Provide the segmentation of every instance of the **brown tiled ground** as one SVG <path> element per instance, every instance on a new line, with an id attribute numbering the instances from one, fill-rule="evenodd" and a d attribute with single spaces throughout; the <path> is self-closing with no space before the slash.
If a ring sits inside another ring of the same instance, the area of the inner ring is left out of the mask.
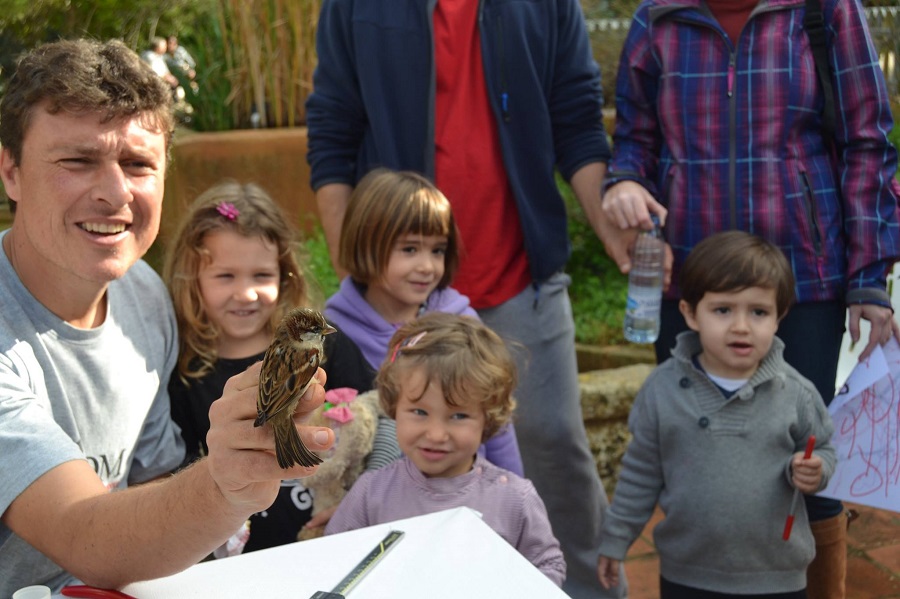
<path id="1" fill-rule="evenodd" d="M 847 504 L 860 512 L 860 516 L 850 527 L 848 545 L 847 588 L 847 599 L 887 599 L 900 598 L 900 513 Z M 652 542 L 652 528 L 663 515 L 657 510 L 641 537 L 630 549 L 626 563 L 626 571 L 630 588 L 629 599 L 659 599 L 658 588 L 659 571 L 657 558 Z"/>

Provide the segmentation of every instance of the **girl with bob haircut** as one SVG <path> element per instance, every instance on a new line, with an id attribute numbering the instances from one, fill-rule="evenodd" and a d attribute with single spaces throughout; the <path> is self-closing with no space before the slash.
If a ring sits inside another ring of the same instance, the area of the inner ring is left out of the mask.
<path id="1" fill-rule="evenodd" d="M 479 318 L 468 298 L 449 286 L 459 264 L 459 238 L 449 201 L 427 178 L 412 172 L 377 169 L 366 175 L 352 192 L 344 218 L 339 245 L 339 262 L 350 274 L 341 282 L 340 289 L 326 303 L 325 316 L 355 342 L 371 366 L 377 369 L 387 354 L 390 339 L 399 327 L 426 313 L 442 312 Z M 510 423 L 488 440 L 482 450 L 488 460 L 521 476 L 524 470 L 513 428 Z"/>
<path id="2" fill-rule="evenodd" d="M 395 242 L 402 236 L 412 233 L 428 236 L 445 237 L 443 274 L 437 282 L 435 289 L 447 289 L 457 271 L 459 264 L 459 246 L 458 233 L 449 201 L 427 178 L 410 171 L 395 172 L 385 169 L 376 169 L 364 177 L 356 187 L 348 206 L 341 231 L 339 247 L 339 263 L 354 280 L 366 286 L 377 282 L 387 269 Z"/>

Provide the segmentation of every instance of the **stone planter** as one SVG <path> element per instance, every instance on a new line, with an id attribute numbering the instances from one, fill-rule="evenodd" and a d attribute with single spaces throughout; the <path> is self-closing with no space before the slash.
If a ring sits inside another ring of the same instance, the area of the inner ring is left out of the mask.
<path id="1" fill-rule="evenodd" d="M 630 440 L 630 434 L 627 429 L 627 419 L 635 397 L 642 384 L 655 366 L 644 363 L 608 369 L 590 371 L 579 375 L 582 411 L 589 443 L 596 463 L 598 472 L 608 495 L 611 496 L 615 486 L 626 446 Z"/>
<path id="2" fill-rule="evenodd" d="M 607 494 L 611 496 L 614 490 L 625 449 L 631 437 L 627 429 L 627 419 L 636 394 L 655 365 L 655 357 L 650 346 L 626 345 L 616 346 L 577 346 L 582 413 L 590 447 Z"/>
<path id="3" fill-rule="evenodd" d="M 577 363 L 579 372 L 584 372 L 614 368 L 640 363 L 655 364 L 655 355 L 652 344 L 642 345 L 627 343 L 622 345 L 606 346 L 601 346 L 582 344 L 576 344 Z"/>
<path id="4" fill-rule="evenodd" d="M 172 234 L 187 206 L 201 193 L 222 179 L 229 178 L 242 182 L 253 182 L 259 184 L 280 204 L 294 224 L 307 231 L 317 223 L 318 215 L 314 196 L 309 183 L 310 170 L 306 161 L 307 143 L 307 131 L 305 127 L 297 127 L 204 133 L 186 132 L 178 134 L 172 148 L 172 160 L 167 178 L 160 238 L 164 244 Z"/>

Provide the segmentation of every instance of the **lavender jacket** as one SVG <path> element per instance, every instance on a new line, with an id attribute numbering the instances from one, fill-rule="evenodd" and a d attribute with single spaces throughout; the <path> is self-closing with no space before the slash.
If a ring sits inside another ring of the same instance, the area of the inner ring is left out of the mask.
<path id="1" fill-rule="evenodd" d="M 369 363 L 377 370 L 387 354 L 389 341 L 400 325 L 387 322 L 364 298 L 359 287 L 348 276 L 341 281 L 339 290 L 327 300 L 325 308 L 326 318 L 356 343 Z M 491 462 L 520 476 L 524 476 L 524 470 L 513 426 L 511 422 L 479 448 L 479 453 Z M 433 291 L 425 304 L 425 312 L 442 312 L 479 318 L 477 312 L 470 306 L 468 298 L 452 288 Z"/>
<path id="2" fill-rule="evenodd" d="M 566 566 L 559 544 L 552 532 L 545 506 L 530 481 L 497 467 L 480 457 L 468 473 L 452 478 L 426 478 L 407 457 L 378 470 L 366 472 L 357 480 L 326 527 L 326 534 L 332 534 L 463 506 L 479 511 L 488 525 L 557 585 L 561 586 L 565 578 Z"/>
<path id="3" fill-rule="evenodd" d="M 837 118 L 834 140 L 824 138 L 822 127 L 823 98 L 807 32 L 803 29 L 804 0 L 760 0 L 737 40 L 730 40 L 702 0 L 644 0 L 637 10 L 622 52 L 616 87 L 617 118 L 612 159 L 606 185 L 625 179 L 640 181 L 669 209 L 665 234 L 676 258 L 669 298 L 679 298 L 678 272 L 691 248 L 711 233 L 737 228 L 762 236 L 777 245 L 787 256 L 795 273 L 798 302 L 841 301 L 891 306 L 885 288 L 885 274 L 900 253 L 900 225 L 897 212 L 898 186 L 894 178 L 898 155 L 886 137 L 893 125 L 887 88 L 859 0 L 822 0 Z"/>

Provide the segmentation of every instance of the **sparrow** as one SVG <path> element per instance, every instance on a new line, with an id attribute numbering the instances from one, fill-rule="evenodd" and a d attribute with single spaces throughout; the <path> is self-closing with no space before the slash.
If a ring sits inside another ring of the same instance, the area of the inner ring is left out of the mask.
<path id="1" fill-rule="evenodd" d="M 323 460 L 304 445 L 294 425 L 293 416 L 300 399 L 312 382 L 323 356 L 324 336 L 336 332 L 319 311 L 309 308 L 297 308 L 288 313 L 277 328 L 272 342 L 266 351 L 260 373 L 258 398 L 257 402 L 258 414 L 253 426 L 258 427 L 270 422 L 274 431 L 277 462 L 281 468 L 288 469 L 296 463 L 308 467 L 320 464 Z"/>

